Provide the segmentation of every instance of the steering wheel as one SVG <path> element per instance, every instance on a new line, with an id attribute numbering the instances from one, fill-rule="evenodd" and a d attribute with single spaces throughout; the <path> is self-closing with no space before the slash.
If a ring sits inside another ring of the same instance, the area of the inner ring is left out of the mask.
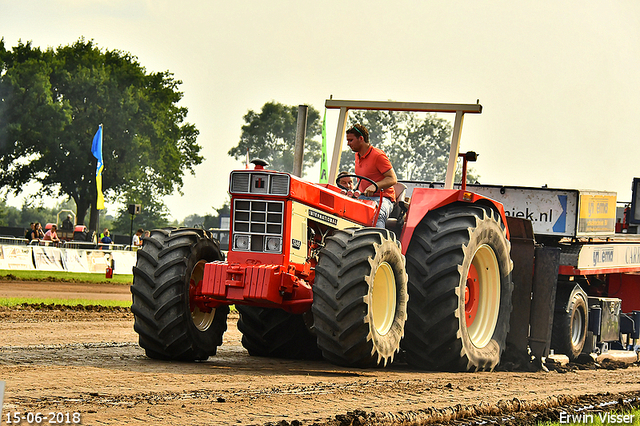
<path id="1" fill-rule="evenodd" d="M 383 194 L 376 182 L 369 178 L 364 176 L 353 174 L 345 174 L 336 178 L 336 185 L 341 189 L 345 191 L 354 191 L 354 189 L 350 189 L 345 187 L 339 183 L 339 180 L 346 177 L 351 178 L 356 178 L 356 182 L 354 184 L 354 188 L 358 189 L 362 180 L 364 180 L 372 184 L 375 188 L 375 192 L 379 192 L 380 195 L 375 212 L 374 218 L 371 226 L 375 227 L 376 223 L 377 223 L 382 204 Z"/>
<path id="2" fill-rule="evenodd" d="M 343 190 L 348 191 L 349 189 L 340 184 L 339 181 L 343 178 L 356 178 L 356 181 L 353 186 L 352 190 L 354 191 L 358 189 L 362 180 L 364 180 L 370 183 L 375 186 L 375 192 L 378 192 L 380 189 L 376 182 L 369 178 L 364 176 L 353 174 L 344 174 L 336 178 L 336 186 Z"/>

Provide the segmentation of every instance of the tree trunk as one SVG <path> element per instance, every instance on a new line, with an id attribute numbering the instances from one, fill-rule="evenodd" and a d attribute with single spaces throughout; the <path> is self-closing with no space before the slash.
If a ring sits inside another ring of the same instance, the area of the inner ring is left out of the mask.
<path id="1" fill-rule="evenodd" d="M 98 233 L 99 221 L 99 210 L 97 210 L 95 203 L 91 205 L 89 230 Z"/>
<path id="2" fill-rule="evenodd" d="M 74 197 L 74 201 L 76 202 L 76 218 L 77 224 L 82 225 L 84 224 L 84 220 L 85 216 L 90 204 L 87 201 L 77 198 Z"/>

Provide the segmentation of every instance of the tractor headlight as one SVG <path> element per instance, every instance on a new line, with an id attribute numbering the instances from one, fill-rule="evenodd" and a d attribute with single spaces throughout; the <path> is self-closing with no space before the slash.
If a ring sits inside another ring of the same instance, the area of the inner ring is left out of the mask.
<path id="1" fill-rule="evenodd" d="M 282 241 L 280 237 L 267 237 L 266 242 L 266 251 L 271 252 L 281 252 L 282 246 Z"/>
<path id="2" fill-rule="evenodd" d="M 234 236 L 234 249 L 239 250 L 248 250 L 250 241 L 250 236 L 248 235 L 238 235 Z"/>

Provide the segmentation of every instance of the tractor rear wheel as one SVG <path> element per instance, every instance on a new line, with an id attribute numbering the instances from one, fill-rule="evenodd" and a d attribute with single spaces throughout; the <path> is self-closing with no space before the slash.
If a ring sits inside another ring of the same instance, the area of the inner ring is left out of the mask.
<path id="1" fill-rule="evenodd" d="M 409 293 L 408 317 L 403 345 L 408 363 L 419 368 L 437 370 L 460 371 L 492 370 L 498 363 L 505 346 L 512 306 L 511 297 L 514 286 L 511 279 L 512 263 L 510 257 L 510 244 L 506 237 L 505 227 L 496 211 L 487 207 L 455 204 L 428 213 L 415 230 L 406 254 L 409 279 L 408 289 Z"/>
<path id="2" fill-rule="evenodd" d="M 588 320 L 587 295 L 579 285 L 559 285 L 557 289 L 555 310 L 554 314 L 551 341 L 551 347 L 557 353 L 566 355 L 570 361 L 576 360 L 584 348 L 588 329 Z"/>
<path id="3" fill-rule="evenodd" d="M 205 360 L 216 353 L 217 347 L 222 344 L 222 336 L 227 327 L 226 321 L 229 308 L 225 305 L 212 309 L 197 300 L 204 273 L 204 265 L 208 262 L 223 259 L 218 242 L 211 237 L 210 233 L 201 229 L 178 229 L 168 230 L 152 230 L 150 237 L 144 239 L 142 248 L 137 251 L 137 262 L 133 270 L 134 278 L 131 290 L 133 297 L 132 311 L 134 315 L 134 329 L 139 335 L 139 344 L 150 358 L 158 359 L 191 361 L 196 360 Z"/>
<path id="4" fill-rule="evenodd" d="M 312 309 L 314 317 L 314 329 L 324 358 L 336 364 L 354 367 L 370 367 L 390 364 L 399 350 L 406 317 L 407 295 L 407 276 L 405 270 L 405 260 L 394 234 L 385 229 L 363 228 L 364 229 L 338 231 L 326 240 L 326 245 L 320 253 L 313 287 L 314 297 Z"/>
<path id="5" fill-rule="evenodd" d="M 292 314 L 280 309 L 263 308 L 250 306 L 235 305 L 240 315 L 238 322 L 238 328 L 242 335 L 242 344 L 251 356 L 256 356 L 295 359 L 317 359 L 321 357 L 321 353 L 317 347 L 316 338 L 308 329 L 303 316 L 311 314 Z"/>

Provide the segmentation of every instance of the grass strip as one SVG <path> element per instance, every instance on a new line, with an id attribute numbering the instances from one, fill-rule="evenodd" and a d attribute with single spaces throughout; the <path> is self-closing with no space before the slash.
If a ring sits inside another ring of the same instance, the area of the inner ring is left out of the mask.
<path id="1" fill-rule="evenodd" d="M 127 300 L 101 300 L 79 299 L 42 298 L 9 297 L 10 298 L 0 298 L 0 306 L 11 307 L 27 304 L 31 305 L 35 304 L 40 305 L 50 305 L 71 306 L 75 306 L 79 305 L 84 306 L 89 306 L 124 307 L 129 308 L 132 302 Z"/>
<path id="2" fill-rule="evenodd" d="M 106 278 L 105 273 L 85 273 L 61 271 L 12 270 L 0 270 L 0 280 L 9 281 L 32 281 L 55 282 L 90 283 L 101 283 L 122 284 L 131 285 L 133 281 L 133 274 L 114 274 L 112 278 Z"/>
<path id="3" fill-rule="evenodd" d="M 538 425 L 541 426 L 579 425 L 595 425 L 595 426 L 616 424 L 625 425 L 640 425 L 640 410 L 636 409 L 629 411 L 618 411 L 614 410 L 609 412 L 605 411 L 584 411 L 580 413 L 568 413 L 564 412 L 561 416 L 561 421 L 557 422 L 543 422 Z"/>

